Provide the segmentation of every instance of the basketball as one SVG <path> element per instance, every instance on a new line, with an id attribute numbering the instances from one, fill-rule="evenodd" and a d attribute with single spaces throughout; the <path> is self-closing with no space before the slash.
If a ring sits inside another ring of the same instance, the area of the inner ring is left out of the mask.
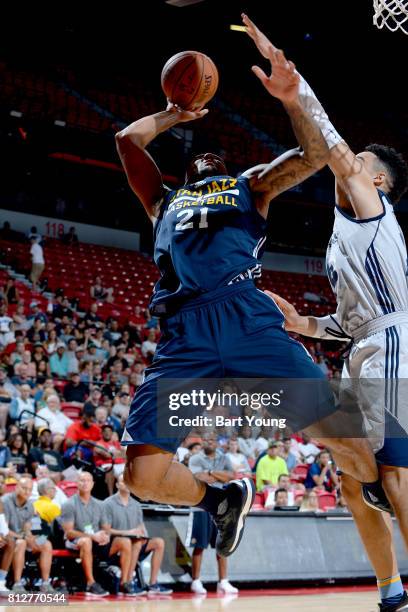
<path id="1" fill-rule="evenodd" d="M 161 76 L 161 83 L 163 91 L 167 98 L 174 104 L 185 110 L 196 111 L 202 109 L 213 97 L 217 89 L 219 80 L 218 75 L 218 71 L 213 61 L 206 55 L 200 52 L 194 51 L 183 51 L 173 56 L 168 60 L 163 68 Z"/>

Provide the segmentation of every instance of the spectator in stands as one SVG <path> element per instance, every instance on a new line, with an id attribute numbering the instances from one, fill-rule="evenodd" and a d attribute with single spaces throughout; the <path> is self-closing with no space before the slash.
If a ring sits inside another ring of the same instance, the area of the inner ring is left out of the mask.
<path id="1" fill-rule="evenodd" d="M 49 360 L 47 355 L 45 354 L 45 350 L 41 342 L 38 342 L 34 344 L 32 356 L 32 361 L 38 365 L 40 361 L 44 361 L 48 363 Z"/>
<path id="2" fill-rule="evenodd" d="M 3 504 L 0 499 L 0 577 L 0 594 L 6 595 L 9 591 L 6 586 L 6 578 L 14 555 L 15 545 L 14 539 L 10 536 L 8 524 L 4 512 Z M 3 496 L 3 480 L 0 483 L 0 498 Z"/>
<path id="3" fill-rule="evenodd" d="M 111 414 L 119 419 L 123 425 L 128 417 L 130 407 L 131 399 L 129 393 L 125 391 L 122 391 L 116 396 L 114 404 L 112 408 Z"/>
<path id="4" fill-rule="evenodd" d="M 298 449 L 300 456 L 301 461 L 308 464 L 312 464 L 314 461 L 316 456 L 320 453 L 320 449 L 312 442 L 310 436 L 303 432 L 302 433 L 302 442 L 298 444 Z"/>
<path id="5" fill-rule="evenodd" d="M 27 237 L 30 242 L 33 238 L 36 242 L 40 243 L 42 239 L 41 233 L 40 235 L 38 232 L 38 230 L 36 226 L 32 226 L 29 231 Z"/>
<path id="6" fill-rule="evenodd" d="M 95 422 L 95 409 L 91 406 L 88 405 L 83 407 L 83 413 L 80 421 L 71 424 L 66 432 L 66 445 L 68 448 L 73 446 L 81 440 L 88 440 L 96 442 L 101 438 L 101 429 Z"/>
<path id="7" fill-rule="evenodd" d="M 16 474 L 15 468 L 11 462 L 11 456 L 10 451 L 8 447 L 5 443 L 5 439 L 6 439 L 4 430 L 0 429 L 0 484 L 3 484 L 3 479 L 8 477 L 12 477 Z"/>
<path id="8" fill-rule="evenodd" d="M 240 430 L 238 438 L 238 444 L 240 452 L 244 454 L 248 459 L 255 460 L 255 452 L 256 442 L 254 438 L 250 435 L 252 434 L 251 429 L 248 425 L 243 425 Z"/>
<path id="9" fill-rule="evenodd" d="M 94 283 L 90 288 L 90 297 L 95 300 L 100 301 L 105 301 L 109 303 L 113 303 L 113 288 L 111 287 L 108 288 L 103 286 L 101 276 L 96 276 Z"/>
<path id="10" fill-rule="evenodd" d="M 46 402 L 46 406 L 38 411 L 35 423 L 35 428 L 43 428 L 46 424 L 53 434 L 53 441 L 54 449 L 58 450 L 64 438 L 72 423 L 72 420 L 63 413 L 60 408 L 60 401 L 58 396 L 54 394 L 50 394 Z"/>
<path id="11" fill-rule="evenodd" d="M 53 318 L 56 323 L 61 323 L 65 321 L 64 317 L 67 317 L 68 320 L 72 320 L 73 316 L 73 312 L 70 306 L 69 299 L 65 296 L 60 296 L 56 299 L 57 303 L 53 306 Z"/>
<path id="12" fill-rule="evenodd" d="M 243 453 L 239 452 L 238 447 L 238 443 L 237 439 L 231 438 L 228 443 L 228 451 L 225 455 L 229 465 L 229 470 L 236 474 L 245 475 L 251 477 L 251 469 L 247 459 Z"/>
<path id="13" fill-rule="evenodd" d="M 27 335 L 28 340 L 32 343 L 45 343 L 47 336 L 46 332 L 44 328 L 45 326 L 43 322 L 40 317 L 38 317 L 30 321 L 28 317 L 28 321 L 31 326 L 28 330 Z"/>
<path id="14" fill-rule="evenodd" d="M 255 451 L 255 457 L 258 458 L 262 455 L 266 454 L 269 444 L 271 436 L 270 428 L 265 426 L 261 428 L 261 429 L 256 439 L 254 453 Z"/>
<path id="15" fill-rule="evenodd" d="M 25 474 L 27 469 L 27 455 L 24 451 L 25 445 L 23 437 L 20 433 L 14 433 L 8 437 L 8 445 L 10 453 L 10 457 L 9 461 L 14 467 L 17 474 Z"/>
<path id="16" fill-rule="evenodd" d="M 286 489 L 282 488 L 277 488 L 274 494 L 274 498 L 275 504 L 273 509 L 278 510 L 283 507 L 288 507 L 289 503 L 288 502 L 288 493 Z"/>
<path id="17" fill-rule="evenodd" d="M 70 377 L 70 381 L 66 384 L 63 391 L 63 395 L 66 402 L 82 404 L 85 402 L 89 394 L 89 385 L 81 382 L 79 373 L 73 372 Z"/>
<path id="18" fill-rule="evenodd" d="M 28 454 L 27 463 L 28 469 L 31 474 L 35 475 L 37 468 L 41 465 L 46 465 L 54 482 L 58 482 L 61 480 L 64 467 L 61 454 L 57 451 L 53 449 L 52 440 L 52 431 L 47 427 L 41 427 L 38 431 L 38 446 L 32 446 Z"/>
<path id="19" fill-rule="evenodd" d="M 112 466 L 112 460 L 113 462 L 113 469 L 107 472 L 106 471 L 105 480 L 110 495 L 112 495 L 114 491 L 115 480 L 123 473 L 125 465 L 125 459 L 126 455 L 125 448 L 121 446 L 115 435 L 113 425 L 106 423 L 101 426 L 102 437 L 97 441 L 98 447 L 94 447 L 94 461 L 96 466 L 108 469 Z M 102 449 L 102 448 L 106 449 L 106 454 Z"/>
<path id="20" fill-rule="evenodd" d="M 103 502 L 104 514 L 103 528 L 112 536 L 118 536 L 126 540 L 131 560 L 127 573 L 122 573 L 122 584 L 128 584 L 132 595 L 141 595 L 146 592 L 134 583 L 133 578 L 137 562 L 145 558 L 152 552 L 149 594 L 154 595 L 170 595 L 173 591 L 158 583 L 157 580 L 163 558 L 165 546 L 164 540 L 159 537 L 149 538 L 143 519 L 141 504 L 131 497 L 128 489 L 125 484 L 122 476 L 119 476 L 117 484 L 118 492 L 107 499 Z"/>
<path id="21" fill-rule="evenodd" d="M 111 400 L 113 400 L 119 391 L 120 385 L 118 377 L 116 374 L 110 374 L 108 378 L 107 383 L 103 386 L 101 390 L 102 392 L 102 396 L 106 396 Z"/>
<path id="22" fill-rule="evenodd" d="M 51 356 L 56 353 L 58 345 L 62 345 L 58 338 L 57 333 L 55 329 L 51 329 L 47 336 L 47 339 L 44 344 L 44 347 L 47 352 L 48 355 Z"/>
<path id="23" fill-rule="evenodd" d="M 80 381 L 88 385 L 92 383 L 93 379 L 93 363 L 90 361 L 85 360 L 81 362 L 80 367 Z"/>
<path id="24" fill-rule="evenodd" d="M 50 362 L 50 369 L 53 376 L 54 377 L 62 379 L 67 379 L 69 372 L 68 368 L 69 364 L 68 356 L 66 355 L 65 348 L 66 350 L 65 344 L 59 342 L 57 345 L 57 349 L 55 353 L 51 355 Z"/>
<path id="25" fill-rule="evenodd" d="M 104 510 L 103 503 L 95 498 L 91 494 L 94 484 L 93 476 L 87 472 L 82 472 L 78 479 L 78 493 L 71 497 L 63 504 L 60 522 L 64 530 L 66 541 L 66 547 L 71 550 L 79 550 L 86 581 L 86 592 L 100 596 L 110 595 L 102 586 L 95 581 L 93 573 L 93 562 L 94 556 L 100 559 L 105 559 L 117 554 L 120 554 L 120 563 L 123 577 L 127 575 L 130 562 L 130 552 L 127 539 L 119 537 L 114 537 L 111 543 L 109 533 L 102 528 Z M 127 588 L 122 582 L 122 592 L 129 594 Z"/>
<path id="26" fill-rule="evenodd" d="M 96 326 L 98 327 L 101 321 L 101 320 L 100 316 L 96 313 L 98 313 L 98 305 L 96 302 L 91 304 L 89 311 L 86 313 L 85 318 L 85 322 L 86 326 L 90 327 L 92 326 Z"/>
<path id="27" fill-rule="evenodd" d="M 110 415 L 108 409 L 103 406 L 98 406 L 95 410 L 95 421 L 97 425 L 102 428 L 103 424 L 108 424 L 112 426 L 113 431 L 117 434 L 119 434 L 122 432 L 123 428 L 120 421 L 117 418 Z"/>
<path id="28" fill-rule="evenodd" d="M 7 307 L 5 303 L 0 306 L 0 352 L 10 344 L 15 341 L 14 330 L 14 324 L 13 320 L 7 313 Z"/>
<path id="29" fill-rule="evenodd" d="M 39 498 L 39 494 L 37 484 L 39 480 L 45 478 L 53 480 L 53 474 L 46 465 L 39 465 L 36 470 L 35 473 L 36 480 L 33 481 L 33 490 L 30 499 L 33 503 Z M 57 486 L 55 492 L 53 499 L 53 502 L 57 504 L 61 508 L 63 504 L 68 498 L 59 486 Z"/>
<path id="30" fill-rule="evenodd" d="M 258 491 L 262 491 L 265 486 L 276 486 L 278 482 L 278 479 L 281 474 L 288 474 L 288 470 L 284 459 L 278 456 L 279 447 L 276 442 L 271 442 L 266 455 L 259 460 L 256 470 L 256 485 Z"/>
<path id="31" fill-rule="evenodd" d="M 212 485 L 221 486 L 234 478 L 234 474 L 230 469 L 225 454 L 217 446 L 217 441 L 214 434 L 205 434 L 203 441 L 203 450 L 191 456 L 188 466 L 197 479 Z M 216 527 L 209 513 L 201 510 L 196 510 L 193 514 L 193 523 L 190 542 L 194 545 L 192 563 L 192 576 L 191 591 L 197 594 L 206 594 L 200 575 L 203 553 L 208 546 L 215 547 L 216 533 Z M 217 592 L 228 594 L 233 594 L 239 591 L 231 585 L 227 578 L 227 559 L 217 555 L 219 581 L 217 585 Z"/>
<path id="32" fill-rule="evenodd" d="M 25 308 L 23 303 L 19 303 L 16 308 L 15 312 L 12 316 L 14 324 L 14 330 L 17 331 L 25 331 L 29 330 L 30 324 L 25 314 Z"/>
<path id="33" fill-rule="evenodd" d="M 300 508 L 300 512 L 321 512 L 318 502 L 318 494 L 314 489 L 310 489 L 305 495 L 302 503 Z"/>
<path id="34" fill-rule="evenodd" d="M 3 223 L 3 227 L 0 230 L 0 238 L 4 240 L 20 242 L 25 239 L 24 234 L 15 230 L 11 229 L 11 227 L 10 222 L 6 221 Z"/>
<path id="35" fill-rule="evenodd" d="M 296 456 L 292 454 L 291 449 L 292 441 L 290 437 L 284 437 L 282 443 L 283 441 L 283 446 L 280 450 L 280 456 L 285 460 L 289 473 L 293 470 L 297 463 Z"/>
<path id="36" fill-rule="evenodd" d="M 24 364 L 20 364 L 19 371 L 18 375 L 13 376 L 11 380 L 12 384 L 16 386 L 19 392 L 21 392 L 21 387 L 24 385 L 28 385 L 32 390 L 35 386 L 35 383 L 32 377 L 28 377 L 28 367 Z"/>
<path id="37" fill-rule="evenodd" d="M 13 399 L 10 406 L 10 418 L 14 421 L 19 419 L 19 422 L 24 424 L 33 420 L 35 412 L 35 405 L 34 400 L 31 396 L 32 389 L 29 385 L 25 384 L 20 386 L 20 396 Z"/>
<path id="38" fill-rule="evenodd" d="M 39 302 L 35 300 L 33 300 L 30 304 L 30 311 L 31 311 L 28 317 L 28 320 L 33 321 L 37 319 L 41 320 L 41 321 L 45 326 L 48 322 L 48 318 L 46 314 L 41 310 Z"/>
<path id="39" fill-rule="evenodd" d="M 32 267 L 30 277 L 31 282 L 32 280 L 32 287 L 33 291 L 37 291 L 37 284 L 45 267 L 45 263 L 43 250 L 36 237 L 32 236 L 30 239 L 31 246 L 30 251 L 32 259 Z"/>
<path id="40" fill-rule="evenodd" d="M 19 291 L 15 283 L 15 281 L 12 277 L 8 277 L 4 286 L 3 295 L 7 305 L 14 304 L 18 304 L 20 299 Z"/>
<path id="41" fill-rule="evenodd" d="M 24 350 L 21 361 L 15 362 L 14 369 L 17 376 L 19 373 L 19 368 L 21 364 L 25 364 L 27 367 L 27 374 L 29 377 L 34 379 L 36 377 L 37 371 L 35 362 L 32 361 L 32 356 L 30 350 Z"/>
<path id="42" fill-rule="evenodd" d="M 153 358 L 157 346 L 157 342 L 155 341 L 156 333 L 154 329 L 150 329 L 147 338 L 142 344 L 141 347 L 141 351 L 144 358 L 151 362 Z"/>
<path id="43" fill-rule="evenodd" d="M 75 227 L 71 226 L 69 229 L 69 231 L 61 236 L 61 241 L 65 244 L 70 246 L 74 246 L 78 244 L 78 237 L 76 233 Z"/>
<path id="44" fill-rule="evenodd" d="M 308 473 L 304 484 L 307 489 L 318 487 L 329 492 L 339 489 L 339 481 L 336 470 L 333 466 L 333 462 L 329 451 L 325 449 L 318 455 L 314 463 L 310 465 Z"/>
<path id="45" fill-rule="evenodd" d="M 37 486 L 39 497 L 36 501 L 33 502 L 34 510 L 40 518 L 47 526 L 49 533 L 51 532 L 51 527 L 56 518 L 60 516 L 61 512 L 61 509 L 59 505 L 55 503 L 54 499 L 57 488 L 55 482 L 49 478 L 43 478 L 38 481 Z"/>
<path id="46" fill-rule="evenodd" d="M 52 546 L 50 541 L 43 536 L 36 537 L 31 533 L 32 525 L 32 520 L 35 514 L 33 504 L 29 499 L 31 495 L 33 487 L 32 479 L 28 477 L 23 477 L 18 481 L 14 492 L 4 495 L 2 499 L 6 519 L 8 523 L 10 536 L 15 538 L 15 549 L 13 562 L 14 576 L 14 583 L 11 591 L 18 593 L 26 593 L 26 590 L 21 580 L 24 567 L 26 551 L 30 551 L 33 555 L 39 555 L 39 565 L 41 577 L 41 582 L 40 591 L 44 593 L 55 593 L 50 581 L 50 572 L 52 560 Z"/>
<path id="47" fill-rule="evenodd" d="M 9 378 L 8 378 L 6 369 L 2 366 L 0 366 L 0 386 L 9 396 L 13 398 L 18 396 L 18 392 L 16 388 L 12 383 Z"/>

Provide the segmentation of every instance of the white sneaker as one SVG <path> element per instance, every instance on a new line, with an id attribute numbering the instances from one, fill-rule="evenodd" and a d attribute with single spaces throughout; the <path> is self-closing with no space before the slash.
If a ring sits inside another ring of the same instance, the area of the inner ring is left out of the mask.
<path id="1" fill-rule="evenodd" d="M 0 580 L 0 594 L 6 594 L 10 593 L 10 590 L 6 587 L 6 583 L 5 580 Z"/>
<path id="2" fill-rule="evenodd" d="M 232 594 L 236 594 L 239 592 L 237 588 L 232 585 L 231 584 L 227 579 L 224 579 L 217 583 L 217 593 Z"/>
<path id="3" fill-rule="evenodd" d="M 195 579 L 197 580 L 193 580 L 190 587 L 192 592 L 198 594 L 203 595 L 207 593 L 207 591 L 204 587 L 200 579 Z"/>

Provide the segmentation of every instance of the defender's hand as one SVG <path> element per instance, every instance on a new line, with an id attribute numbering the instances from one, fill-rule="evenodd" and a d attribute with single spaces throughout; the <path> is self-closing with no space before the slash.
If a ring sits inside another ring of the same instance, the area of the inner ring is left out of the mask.
<path id="1" fill-rule="evenodd" d="M 199 111 L 190 111 L 184 110 L 169 101 L 166 110 L 171 112 L 175 114 L 177 119 L 178 123 L 191 121 L 203 118 L 208 112 L 208 109 L 203 109 Z"/>
<path id="2" fill-rule="evenodd" d="M 279 308 L 282 312 L 285 318 L 285 329 L 288 331 L 298 331 L 302 327 L 303 317 L 299 314 L 294 306 L 286 300 L 280 296 L 267 290 L 264 293 L 274 300 Z"/>
<path id="3" fill-rule="evenodd" d="M 276 51 L 278 50 L 271 42 L 266 36 L 254 23 L 245 13 L 241 14 L 242 21 L 246 28 L 246 32 L 254 42 L 261 55 L 267 59 L 269 59 L 270 53 L 272 51 Z"/>

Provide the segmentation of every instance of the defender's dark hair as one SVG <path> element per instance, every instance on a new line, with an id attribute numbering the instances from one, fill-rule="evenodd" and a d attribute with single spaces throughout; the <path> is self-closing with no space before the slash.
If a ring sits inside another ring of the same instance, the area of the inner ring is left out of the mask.
<path id="1" fill-rule="evenodd" d="M 376 155 L 381 162 L 386 168 L 389 173 L 391 186 L 388 195 L 392 203 L 397 203 L 408 188 L 408 167 L 404 159 L 404 157 L 393 148 L 388 146 L 376 144 L 371 144 L 364 149 Z"/>

